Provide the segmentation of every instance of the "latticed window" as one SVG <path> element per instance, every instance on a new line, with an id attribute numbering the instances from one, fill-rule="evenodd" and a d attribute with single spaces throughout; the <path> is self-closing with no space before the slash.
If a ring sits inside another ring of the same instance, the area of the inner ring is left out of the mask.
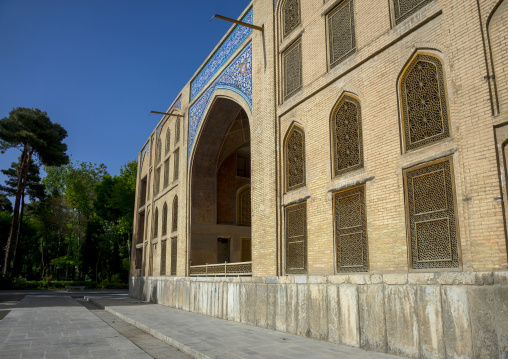
<path id="1" fill-rule="evenodd" d="M 238 225 L 245 226 L 251 226 L 251 186 L 247 186 L 239 191 L 238 196 L 237 212 L 238 214 Z"/>
<path id="2" fill-rule="evenodd" d="M 449 122 L 446 98 L 445 84 L 442 61 L 434 56 L 425 54 L 418 54 L 413 59 L 406 69 L 400 81 L 400 93 L 401 99 L 405 149 L 410 150 L 442 139 L 450 136 Z"/>
<path id="3" fill-rule="evenodd" d="M 302 85 L 302 45 L 301 40 L 299 40 L 283 53 L 284 84 L 284 99 L 288 98 L 301 89 Z"/>
<path id="4" fill-rule="evenodd" d="M 332 115 L 332 126 L 334 166 L 334 176 L 354 170 L 363 167 L 363 147 L 362 132 L 361 109 L 359 101 L 350 96 L 343 96 L 337 105 Z"/>
<path id="5" fill-rule="evenodd" d="M 165 275 L 166 273 L 166 240 L 162 240 L 164 241 L 161 241 L 161 258 L 160 271 L 160 275 Z"/>
<path id="6" fill-rule="evenodd" d="M 162 217 L 162 236 L 166 235 L 167 233 L 167 228 L 168 214 L 168 210 L 167 205 L 168 204 L 164 203 Z"/>
<path id="7" fill-rule="evenodd" d="M 172 238 L 171 241 L 171 275 L 176 275 L 177 269 L 177 238 Z"/>
<path id="8" fill-rule="evenodd" d="M 340 4 L 327 15 L 329 43 L 329 57 L 330 67 L 333 67 L 355 52 L 356 49 L 354 14 L 354 5 L 353 0 L 346 0 Z"/>
<path id="9" fill-rule="evenodd" d="M 394 11 L 394 15 L 395 23 L 398 24 L 406 19 L 418 10 L 423 7 L 427 4 L 433 0 L 393 0 Z"/>
<path id="10" fill-rule="evenodd" d="M 173 232 L 177 230 L 178 218 L 178 196 L 175 196 L 174 201 L 173 199 L 172 218 L 172 230 Z"/>
<path id="11" fill-rule="evenodd" d="M 455 216 L 455 206 L 452 159 L 448 157 L 431 163 L 404 170 L 406 193 L 407 213 L 409 230 L 410 260 L 412 269 L 447 268 L 456 268 L 460 267 L 457 226 Z"/>
<path id="12" fill-rule="evenodd" d="M 155 186 L 154 190 L 154 194 L 157 195 L 159 193 L 160 189 L 160 182 L 161 168 L 159 167 L 156 171 L 155 177 L 155 181 L 154 186 Z"/>
<path id="13" fill-rule="evenodd" d="M 303 203 L 291 206 L 286 208 L 286 274 L 306 274 L 307 270 L 307 256 L 306 207 L 306 203 Z"/>
<path id="14" fill-rule="evenodd" d="M 161 161 L 162 157 L 162 143 L 160 139 L 157 142 L 157 163 L 159 163 Z"/>
<path id="15" fill-rule="evenodd" d="M 283 3 L 281 13 L 282 11 L 282 27 L 283 37 L 288 36 L 293 30 L 299 26 L 301 22 L 301 18 L 300 1 L 298 0 L 287 0 Z"/>
<path id="16" fill-rule="evenodd" d="M 337 258 L 337 272 L 368 272 L 367 230 L 366 225 L 365 202 L 365 186 L 360 186 L 349 190 L 334 194 L 334 205 Z"/>
<path id="17" fill-rule="evenodd" d="M 171 132 L 169 128 L 168 128 L 166 132 L 166 136 L 165 151 L 166 156 L 169 153 L 170 149 L 170 145 L 171 139 L 170 141 L 171 136 Z"/>
<path id="18" fill-rule="evenodd" d="M 180 139 L 180 132 L 181 128 L 180 122 L 180 118 L 177 118 L 175 126 L 175 143 L 178 143 Z"/>
<path id="19" fill-rule="evenodd" d="M 166 188 L 169 184 L 169 158 L 165 160 L 164 165 L 164 178 L 163 187 Z"/>
<path id="20" fill-rule="evenodd" d="M 285 159 L 286 171 L 285 175 L 286 179 L 286 190 L 288 191 L 302 187 L 306 185 L 305 166 L 305 137 L 302 129 L 297 126 L 293 126 L 287 137 L 285 147 Z"/>
<path id="21" fill-rule="evenodd" d="M 154 214 L 154 223 L 153 236 L 155 239 L 158 235 L 158 210 L 156 207 Z"/>
<path id="22" fill-rule="evenodd" d="M 179 175 L 179 149 L 177 149 L 174 153 L 174 173 L 173 180 L 177 180 Z"/>

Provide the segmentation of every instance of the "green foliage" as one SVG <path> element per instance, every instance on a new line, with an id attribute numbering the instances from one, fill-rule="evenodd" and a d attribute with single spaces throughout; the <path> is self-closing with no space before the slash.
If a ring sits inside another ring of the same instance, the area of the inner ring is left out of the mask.
<path id="1" fill-rule="evenodd" d="M 66 255 L 56 258 L 55 258 L 50 261 L 50 265 L 56 266 L 57 269 L 64 269 L 73 268 L 80 265 L 81 263 L 80 261 L 74 258 L 70 255 Z"/>
<path id="2" fill-rule="evenodd" d="M 29 164 L 27 177 L 25 191 L 31 201 L 40 200 L 44 199 L 45 195 L 45 188 L 41 183 L 40 172 L 40 168 L 32 158 Z M 0 185 L 0 192 L 2 192 L 9 196 L 15 196 L 17 190 L 18 174 L 21 158 L 16 162 L 11 163 L 11 167 L 9 169 L 0 171 L 8 178 L 5 180 L 6 186 Z"/>
<path id="3" fill-rule="evenodd" d="M 12 204 L 11 202 L 4 193 L 0 193 L 0 212 L 5 211 L 9 212 L 10 214 L 13 210 Z"/>

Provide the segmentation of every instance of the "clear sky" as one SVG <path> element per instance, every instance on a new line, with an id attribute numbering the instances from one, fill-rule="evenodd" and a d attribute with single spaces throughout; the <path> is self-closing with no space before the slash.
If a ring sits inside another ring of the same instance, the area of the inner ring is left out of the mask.
<path id="1" fill-rule="evenodd" d="M 38 108 L 47 112 L 52 121 L 60 123 L 69 133 L 65 141 L 72 160 L 106 164 L 110 174 L 115 175 L 126 161 L 137 159 L 138 152 L 162 116 L 153 114 L 149 116 L 149 110 L 163 111 L 168 108 L 184 86 L 232 25 L 220 19 L 209 20 L 216 13 L 236 19 L 249 4 L 250 0 L 49 0 L 0 0 L 0 118 L 6 117 L 14 107 Z M 5 154 L 0 154 L 0 169 L 8 168 L 19 155 L 19 151 L 10 150 Z M 0 174 L 2 185 L 6 177 Z"/>

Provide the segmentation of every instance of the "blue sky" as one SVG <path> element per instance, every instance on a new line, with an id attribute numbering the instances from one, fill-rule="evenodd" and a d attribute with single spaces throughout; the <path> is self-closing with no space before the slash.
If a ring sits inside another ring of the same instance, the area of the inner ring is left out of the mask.
<path id="1" fill-rule="evenodd" d="M 52 121 L 60 123 L 69 133 L 65 141 L 72 160 L 106 164 L 111 175 L 118 174 L 121 166 L 129 160 L 137 159 L 138 152 L 162 116 L 149 114 L 150 110 L 165 111 L 230 27 L 230 23 L 216 19 L 208 21 L 216 13 L 236 19 L 249 4 L 251 0 L 197 0 L 193 1 L 153 0 L 138 1 L 128 0 L 0 0 L 0 118 L 6 117 L 14 107 L 38 108 L 47 112 Z M 0 155 L 0 169 L 8 168 L 20 152 L 12 150 Z M 0 174 L 2 185 L 5 178 Z"/>

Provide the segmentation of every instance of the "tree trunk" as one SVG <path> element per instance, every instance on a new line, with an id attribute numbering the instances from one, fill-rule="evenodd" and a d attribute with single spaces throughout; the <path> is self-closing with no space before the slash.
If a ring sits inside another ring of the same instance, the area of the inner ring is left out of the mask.
<path id="1" fill-rule="evenodd" d="M 31 148 L 29 153 L 26 144 L 23 150 L 22 156 L 18 170 L 18 177 L 17 188 L 14 207 L 13 216 L 5 253 L 4 261 L 3 274 L 5 276 L 9 267 L 9 259 L 13 240 L 16 233 L 16 230 L 20 208 L 21 194 L 23 192 L 26 185 L 29 164 L 34 150 Z"/>
<path id="2" fill-rule="evenodd" d="M 16 267 L 17 251 L 21 234 L 22 225 L 24 213 L 24 207 L 25 203 L 24 200 L 25 194 L 25 190 L 23 190 L 21 197 L 21 209 L 18 226 L 16 240 L 13 256 L 12 258 L 13 264 L 14 275 L 16 276 L 20 273 L 16 273 Z"/>

